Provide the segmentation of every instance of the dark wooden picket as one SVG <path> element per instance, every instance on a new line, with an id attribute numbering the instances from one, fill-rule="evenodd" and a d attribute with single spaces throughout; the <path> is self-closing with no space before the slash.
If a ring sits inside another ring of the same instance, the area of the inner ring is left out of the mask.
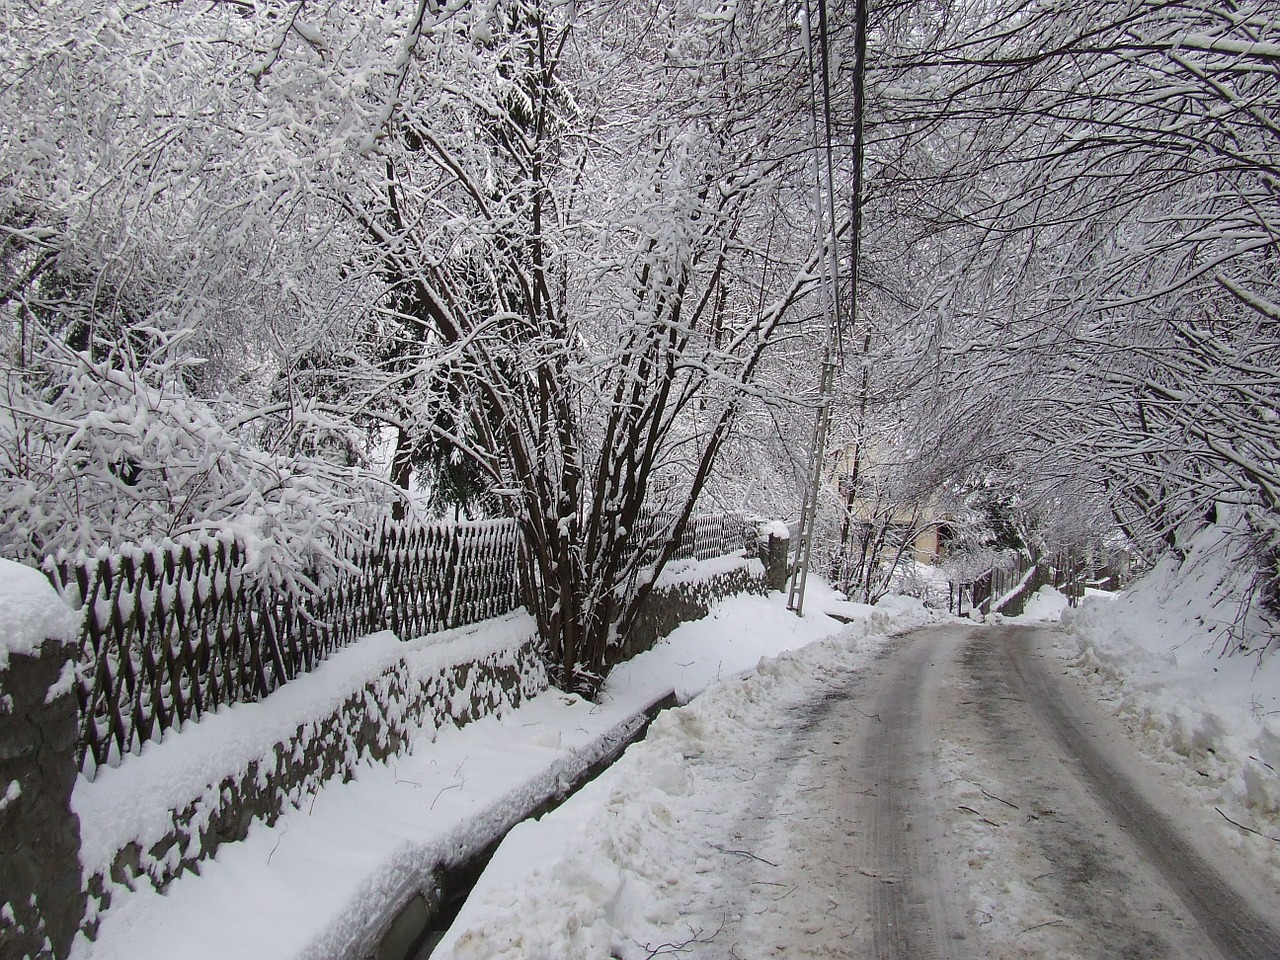
<path id="1" fill-rule="evenodd" d="M 82 720 L 82 767 L 90 772 L 141 749 L 142 744 L 227 703 L 256 701 L 291 679 L 314 668 L 330 654 L 360 636 L 388 628 L 406 639 L 510 612 L 518 606 L 517 529 L 509 520 L 474 523 L 420 525 L 386 524 L 366 542 L 349 547 L 312 595 L 294 596 L 249 573 L 246 546 L 232 537 L 206 537 L 157 545 L 127 547 L 109 555 L 45 566 L 60 591 L 84 610 L 81 667 L 76 685 Z"/>

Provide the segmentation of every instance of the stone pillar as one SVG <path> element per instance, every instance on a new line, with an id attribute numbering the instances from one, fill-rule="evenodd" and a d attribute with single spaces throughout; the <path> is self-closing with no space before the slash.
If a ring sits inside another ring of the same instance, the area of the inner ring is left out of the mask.
<path id="1" fill-rule="evenodd" d="M 79 822 L 69 803 L 77 774 L 78 711 L 71 680 L 77 659 L 75 617 L 39 571 L 0 559 L 0 960 L 66 958 L 85 915 L 86 902 L 79 856 L 80 839 Z"/>
<path id="2" fill-rule="evenodd" d="M 757 541 L 760 558 L 765 568 L 765 580 L 768 589 L 772 591 L 785 591 L 790 572 L 788 560 L 789 556 L 790 532 L 781 520 L 760 524 Z"/>

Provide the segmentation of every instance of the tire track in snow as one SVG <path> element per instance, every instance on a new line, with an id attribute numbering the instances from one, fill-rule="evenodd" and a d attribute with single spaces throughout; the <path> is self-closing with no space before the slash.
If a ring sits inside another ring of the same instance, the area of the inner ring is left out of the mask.
<path id="1" fill-rule="evenodd" d="M 948 656 L 946 635 L 951 628 L 931 628 L 907 635 L 888 649 L 878 696 L 870 712 L 880 719 L 865 729 L 855 767 L 867 788 L 862 805 L 868 828 L 868 852 L 876 868 L 865 887 L 870 893 L 870 948 L 876 960 L 959 960 L 970 955 L 965 932 L 952 901 L 949 858 L 944 854 L 934 803 L 937 792 L 930 735 L 934 696 L 932 688 L 935 661 Z"/>
<path id="2" fill-rule="evenodd" d="M 1008 629 L 971 631 L 958 658 L 960 669 L 948 713 L 955 718 L 942 751 L 944 765 L 955 778 L 947 787 L 952 797 L 951 830 L 969 841 L 970 888 L 994 957 L 1069 957 L 1091 960 L 1124 957 L 1133 960 L 1208 960 L 1219 955 L 1172 888 L 1108 810 L 1091 784 L 1081 780 L 1078 757 L 1059 743 L 1055 730 L 1040 719 L 1034 694 L 1021 683 L 1009 659 Z"/>
<path id="3" fill-rule="evenodd" d="M 893 643 L 868 674 L 873 705 L 859 709 L 879 716 L 879 723 L 861 724 L 862 733 L 850 770 L 850 787 L 863 787 L 856 815 L 866 827 L 863 849 L 873 877 L 857 885 L 869 905 L 863 947 L 878 960 L 962 960 L 967 957 L 1186 960 L 1280 958 L 1280 935 L 1223 874 L 1230 866 L 1215 868 L 1184 838 L 1197 828 L 1169 818 L 1134 783 L 1160 783 L 1100 749 L 1068 692 L 1028 649 L 1028 628 L 949 625 L 920 630 Z M 828 710 L 851 727 L 859 722 L 852 710 Z"/>

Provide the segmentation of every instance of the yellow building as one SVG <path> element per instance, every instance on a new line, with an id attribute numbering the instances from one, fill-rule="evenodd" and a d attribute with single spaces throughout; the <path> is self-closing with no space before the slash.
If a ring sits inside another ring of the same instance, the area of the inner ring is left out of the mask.
<path id="1" fill-rule="evenodd" d="M 892 462 L 877 457 L 874 445 L 864 444 L 860 452 L 856 447 L 847 447 L 837 452 L 829 481 L 848 512 L 848 542 L 857 542 L 870 535 L 879 546 L 877 553 L 882 557 L 897 555 L 899 547 L 907 546 L 901 553 L 920 563 L 937 566 L 945 557 L 945 541 L 948 518 L 939 508 L 934 493 L 921 496 L 894 489 L 899 485 L 892 483 Z"/>

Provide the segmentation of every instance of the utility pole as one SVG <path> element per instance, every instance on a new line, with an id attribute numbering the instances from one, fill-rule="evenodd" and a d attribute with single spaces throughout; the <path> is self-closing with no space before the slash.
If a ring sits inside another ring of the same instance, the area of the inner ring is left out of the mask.
<path id="1" fill-rule="evenodd" d="M 810 0 L 803 0 L 803 31 L 809 67 L 811 166 L 814 183 L 815 234 L 821 255 L 823 312 L 826 322 L 826 337 L 814 427 L 806 455 L 807 477 L 800 518 L 796 564 L 789 591 L 787 607 L 801 616 L 809 572 L 836 377 L 843 362 L 843 330 L 839 298 L 840 285 L 838 247 L 839 230 L 835 217 L 835 188 L 829 34 L 826 0 L 816 0 L 818 17 L 817 48 L 815 52 Z M 853 165 L 850 204 L 850 268 L 849 317 L 856 318 L 858 301 L 863 153 L 863 126 L 867 33 L 867 0 L 857 0 L 855 11 L 854 112 Z"/>

